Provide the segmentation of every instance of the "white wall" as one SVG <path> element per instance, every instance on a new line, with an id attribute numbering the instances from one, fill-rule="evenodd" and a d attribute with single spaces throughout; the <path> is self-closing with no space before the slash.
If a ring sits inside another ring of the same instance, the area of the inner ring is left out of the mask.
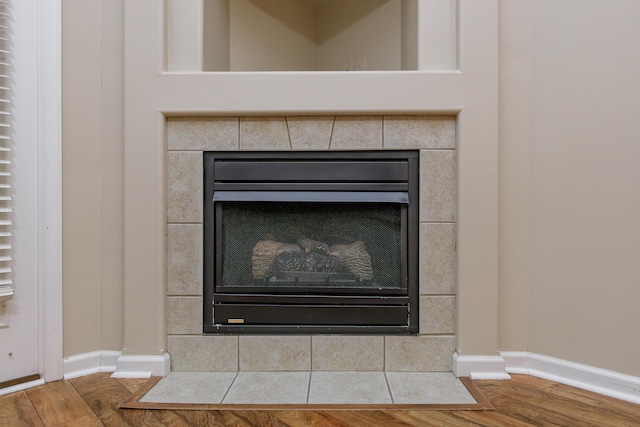
<path id="1" fill-rule="evenodd" d="M 401 70 L 418 70 L 418 65 L 418 0 L 401 0 Z"/>
<path id="2" fill-rule="evenodd" d="M 500 291 L 499 295 L 500 319 L 500 349 L 507 351 L 528 350 L 529 308 L 531 273 L 531 180 L 532 168 L 531 151 L 532 89 L 533 65 L 531 13 L 533 0 L 501 0 L 500 7 L 500 163 L 499 199 L 500 203 L 500 224 L 499 243 L 500 251 L 499 274 Z"/>
<path id="3" fill-rule="evenodd" d="M 401 15 L 401 0 L 352 0 L 331 2 L 318 10 L 318 70 L 343 70 L 344 61 L 361 56 L 366 56 L 366 70 L 401 70 L 401 33 L 400 29 Z"/>
<path id="4" fill-rule="evenodd" d="M 123 145 L 124 95 L 123 86 L 124 0 L 64 0 L 63 5 L 63 56 L 62 60 L 63 86 L 63 277 L 63 325 L 64 355 L 68 356 L 99 350 L 122 350 L 124 315 L 123 252 L 124 166 Z"/>
<path id="5" fill-rule="evenodd" d="M 289 71 L 343 70 L 345 61 L 361 56 L 366 57 L 366 70 L 400 70 L 401 45 L 401 0 L 356 0 L 323 2 L 317 8 L 292 0 L 168 0 L 166 4 L 167 22 L 167 70 L 172 71 Z M 405 50 L 410 50 L 416 70 L 418 57 L 431 69 L 445 69 L 442 56 L 452 56 L 452 44 L 443 47 L 442 37 L 450 39 L 453 20 L 441 19 L 446 14 L 452 14 L 454 0 L 444 2 L 446 13 L 442 13 L 444 0 L 431 0 L 423 5 L 421 19 L 427 28 L 424 32 L 431 41 L 417 45 L 417 26 L 407 37 Z M 412 9 L 416 9 L 413 18 L 417 19 L 417 1 Z"/>
<path id="6" fill-rule="evenodd" d="M 124 0 L 101 0 L 100 54 L 101 126 L 100 170 L 101 188 L 101 321 L 101 339 L 100 350 L 120 350 L 122 346 L 124 321 L 122 302 L 124 298 L 123 273 L 124 263 L 123 243 L 124 210 L 124 163 L 124 115 L 122 109 L 124 102 L 124 15 L 123 10 Z"/>
<path id="7" fill-rule="evenodd" d="M 63 2 L 63 56 L 62 60 L 63 86 L 63 294 L 63 343 L 65 356 L 93 351 L 100 349 L 101 311 L 101 289 L 100 285 L 102 236 L 101 229 L 101 211 L 102 207 L 100 169 L 101 130 L 100 87 L 100 1 L 73 0 Z"/>
<path id="8" fill-rule="evenodd" d="M 203 51 L 204 47 L 203 30 L 204 21 L 203 14 L 204 9 L 203 0 L 166 0 L 166 22 L 167 42 L 166 51 L 167 62 L 166 66 L 168 71 L 203 71 Z M 209 58 L 209 65 L 212 65 Z"/>
<path id="9" fill-rule="evenodd" d="M 640 56 L 638 52 L 640 4 L 637 0 L 568 0 L 562 1 L 541 0 L 533 2 L 534 41 L 533 45 L 534 61 L 532 140 L 532 262 L 530 351 L 640 376 L 640 344 L 637 339 L 640 322 L 640 225 L 640 128 L 638 124 L 640 89 Z"/>
<path id="10" fill-rule="evenodd" d="M 316 24 L 314 10 L 293 0 L 231 0 L 230 5 L 230 71 L 283 71 L 316 70 Z"/>
<path id="11" fill-rule="evenodd" d="M 229 0 L 204 0 L 203 7 L 203 22 L 204 26 L 203 31 L 203 71 L 228 71 L 230 67 L 229 21 L 230 7 Z"/>
<path id="12" fill-rule="evenodd" d="M 451 70 L 457 68 L 457 16 L 456 0 L 418 0 L 417 17 L 418 22 L 417 41 L 417 70 Z"/>
<path id="13" fill-rule="evenodd" d="M 520 1 L 503 0 L 501 4 L 500 115 L 500 345 L 502 350 L 525 350 L 628 374 L 640 376 L 640 345 L 636 339 L 640 316 L 636 303 L 640 298 L 640 229 L 636 220 L 640 217 L 640 130 L 634 124 L 638 114 L 640 59 L 636 53 L 640 30 L 634 19 L 640 11 L 640 3 L 632 0 Z"/>

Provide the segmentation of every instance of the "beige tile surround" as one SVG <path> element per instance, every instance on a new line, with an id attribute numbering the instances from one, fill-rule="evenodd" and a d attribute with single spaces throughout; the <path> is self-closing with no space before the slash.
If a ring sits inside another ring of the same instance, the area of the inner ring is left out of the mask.
<path id="1" fill-rule="evenodd" d="M 293 117 L 248 117 L 168 118 L 167 165 L 167 348 L 171 356 L 172 372 L 252 371 L 451 371 L 451 357 L 455 351 L 456 191 L 456 124 L 454 116 L 329 116 Z M 420 336 L 202 336 L 202 151 L 267 150 L 344 150 L 420 149 Z"/>

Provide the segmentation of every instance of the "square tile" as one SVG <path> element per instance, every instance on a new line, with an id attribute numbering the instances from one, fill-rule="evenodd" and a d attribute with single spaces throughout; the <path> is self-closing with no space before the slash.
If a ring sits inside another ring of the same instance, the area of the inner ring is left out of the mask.
<path id="1" fill-rule="evenodd" d="M 197 372 L 238 371 L 238 336 L 183 336 L 169 335 L 167 341 L 168 352 L 171 354 L 171 367 L 172 371 L 181 372 Z"/>
<path id="2" fill-rule="evenodd" d="M 167 221 L 175 223 L 202 223 L 203 219 L 203 154 L 199 151 L 169 151 L 167 154 Z"/>
<path id="3" fill-rule="evenodd" d="M 223 150 L 238 150 L 239 125 L 239 121 L 238 117 L 205 117 L 203 118 L 170 118 L 167 122 L 167 138 L 169 150 L 198 150 L 202 151 Z"/>
<path id="4" fill-rule="evenodd" d="M 310 351 L 311 340 L 309 336 L 240 336 L 240 362 L 240 371 L 306 371 L 310 370 Z"/>
<path id="5" fill-rule="evenodd" d="M 420 334 L 449 334 L 453 335 L 455 332 L 455 297 L 451 296 L 420 296 Z"/>
<path id="6" fill-rule="evenodd" d="M 381 336 L 328 336 L 312 336 L 312 370 L 317 371 L 382 371 L 384 368 L 384 338 Z"/>
<path id="7" fill-rule="evenodd" d="M 203 329 L 203 297 L 168 297 L 166 310 L 167 326 L 167 333 L 175 335 L 186 334 L 196 335 L 202 333 Z"/>
<path id="8" fill-rule="evenodd" d="M 170 403 L 218 404 L 222 402 L 222 400 L 237 374 L 236 372 L 172 372 L 166 377 L 162 379 L 146 394 L 140 400 L 140 402 Z"/>
<path id="9" fill-rule="evenodd" d="M 420 226 L 420 259 L 419 264 L 420 276 L 420 294 L 447 294 L 451 295 L 455 293 L 456 281 L 457 256 L 456 251 L 456 224 L 450 223 L 441 223 L 437 224 L 423 223 Z"/>
<path id="10" fill-rule="evenodd" d="M 309 404 L 388 404 L 392 403 L 390 394 L 385 377 L 383 372 L 321 372 L 315 371 L 311 373 L 311 383 L 309 391 Z"/>
<path id="11" fill-rule="evenodd" d="M 452 370 L 452 357 L 455 350 L 455 336 L 410 336 L 406 337 L 394 336 L 387 336 L 385 339 L 385 371 L 436 372 L 448 372 Z"/>
<path id="12" fill-rule="evenodd" d="M 227 404 L 306 404 L 310 372 L 240 372 L 237 376 L 226 396 L 222 402 Z"/>
<path id="13" fill-rule="evenodd" d="M 445 222 L 456 222 L 457 179 L 456 172 L 457 168 L 456 151 L 452 150 L 424 150 L 420 152 L 420 199 L 421 203 L 420 208 L 420 220 L 426 222 L 434 221 Z"/>
<path id="14" fill-rule="evenodd" d="M 443 149 L 447 148 L 454 149 L 456 144 L 456 120 L 455 116 L 384 116 L 384 149 L 407 149 L 436 148 Z"/>
<path id="15" fill-rule="evenodd" d="M 477 403 L 473 397 L 459 379 L 455 377 L 452 373 L 444 372 L 387 372 L 386 374 L 393 398 L 395 404 L 473 404 Z"/>

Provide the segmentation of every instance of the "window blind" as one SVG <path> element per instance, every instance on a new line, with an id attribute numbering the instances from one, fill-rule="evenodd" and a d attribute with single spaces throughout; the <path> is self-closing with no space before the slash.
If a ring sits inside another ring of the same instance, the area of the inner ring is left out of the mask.
<path id="1" fill-rule="evenodd" d="M 12 259 L 11 255 L 12 245 L 12 186 L 11 113 L 10 76 L 12 59 L 10 38 L 11 14 L 11 2 L 7 0 L 0 0 L 0 301 L 9 299 L 13 297 L 12 266 Z"/>

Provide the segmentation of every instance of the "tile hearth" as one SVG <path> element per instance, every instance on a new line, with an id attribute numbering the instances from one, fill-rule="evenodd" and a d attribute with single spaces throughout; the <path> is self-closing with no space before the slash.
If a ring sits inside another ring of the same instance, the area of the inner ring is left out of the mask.
<path id="1" fill-rule="evenodd" d="M 451 373 L 443 372 L 364 372 L 289 371 L 285 372 L 173 372 L 161 380 L 138 401 L 146 403 L 193 404 L 291 404 L 297 405 L 312 404 L 348 404 L 352 405 L 365 404 L 408 404 L 423 405 L 476 404 L 477 402 L 461 381 Z"/>

